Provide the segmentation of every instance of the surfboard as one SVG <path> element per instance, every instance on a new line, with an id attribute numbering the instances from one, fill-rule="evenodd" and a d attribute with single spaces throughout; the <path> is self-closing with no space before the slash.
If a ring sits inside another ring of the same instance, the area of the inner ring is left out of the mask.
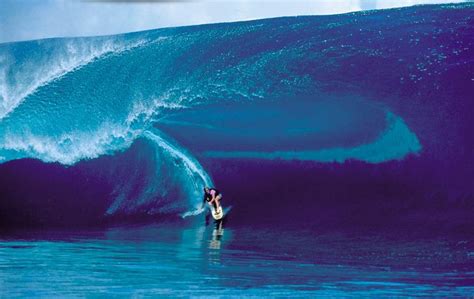
<path id="1" fill-rule="evenodd" d="M 221 220 L 228 215 L 229 212 L 232 208 L 232 206 L 229 206 L 223 209 L 221 205 L 217 211 L 215 211 L 214 207 L 210 207 L 212 217 L 213 217 L 216 221 Z"/>
<path id="2" fill-rule="evenodd" d="M 219 208 L 217 210 L 213 207 L 210 208 L 211 210 L 212 217 L 216 220 L 219 220 L 223 218 L 224 216 L 224 211 L 222 207 L 223 206 L 219 206 Z"/>

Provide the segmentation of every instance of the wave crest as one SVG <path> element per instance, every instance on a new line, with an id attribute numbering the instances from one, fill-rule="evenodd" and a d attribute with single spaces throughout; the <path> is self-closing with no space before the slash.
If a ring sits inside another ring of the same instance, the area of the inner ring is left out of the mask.
<path id="1" fill-rule="evenodd" d="M 60 78 L 66 74 L 82 67 L 95 60 L 107 55 L 120 53 L 146 44 L 148 40 L 142 40 L 130 41 L 122 40 L 117 37 L 111 37 L 109 38 L 99 38 L 94 40 L 82 39 L 68 39 L 64 40 L 60 39 L 42 40 L 11 44 L 5 44 L 0 46 L 0 120 L 5 117 L 19 105 L 29 95 L 33 93 L 40 87 Z"/>

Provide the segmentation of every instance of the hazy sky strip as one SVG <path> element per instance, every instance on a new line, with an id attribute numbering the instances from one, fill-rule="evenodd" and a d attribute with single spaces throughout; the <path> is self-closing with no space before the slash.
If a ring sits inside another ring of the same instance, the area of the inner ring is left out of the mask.
<path id="1" fill-rule="evenodd" d="M 0 0 L 0 42 L 36 39 L 54 37 L 104 35 L 166 27 L 247 20 L 282 16 L 335 14 L 363 10 L 408 6 L 418 4 L 465 2 L 460 0 L 449 1 L 443 0 L 285 0 L 196 0 L 93 0 Z"/>

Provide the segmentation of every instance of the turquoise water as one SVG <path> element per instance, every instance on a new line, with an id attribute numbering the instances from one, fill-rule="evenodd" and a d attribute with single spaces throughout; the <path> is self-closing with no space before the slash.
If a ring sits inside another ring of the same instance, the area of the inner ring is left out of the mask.
<path id="1" fill-rule="evenodd" d="M 284 231 L 276 232 L 267 228 L 207 226 L 199 222 L 186 225 L 172 223 L 118 227 L 101 230 L 69 232 L 61 231 L 35 232 L 18 232 L 0 237 L 0 282 L 2 298 L 21 297 L 43 297 L 122 296 L 126 297 L 187 296 L 283 296 L 312 297 L 355 296 L 359 297 L 402 296 L 468 297 L 474 293 L 473 250 L 471 241 L 459 239 L 433 238 L 425 239 L 404 237 L 394 240 L 383 234 L 350 233 L 302 231 Z"/>

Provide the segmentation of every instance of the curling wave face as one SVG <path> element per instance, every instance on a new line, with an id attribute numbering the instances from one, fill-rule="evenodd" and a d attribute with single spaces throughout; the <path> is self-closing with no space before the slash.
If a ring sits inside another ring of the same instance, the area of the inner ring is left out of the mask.
<path id="1" fill-rule="evenodd" d="M 0 159 L 2 163 L 18 159 L 31 158 L 72 167 L 80 162 L 118 154 L 126 150 L 139 140 L 147 140 L 155 154 L 148 159 L 155 167 L 150 173 L 138 174 L 130 182 L 118 184 L 113 188 L 111 204 L 105 213 L 146 208 L 154 212 L 153 203 L 169 196 L 172 184 L 189 205 L 196 205 L 200 188 L 213 182 L 197 159 L 234 158 L 311 160 L 322 163 L 358 160 L 375 164 L 402 160 L 411 155 L 445 159 L 457 151 L 465 153 L 471 138 L 465 132 L 472 122 L 466 112 L 473 105 L 465 98 L 466 90 L 452 92 L 463 85 L 472 64 L 473 42 L 466 27 L 472 20 L 473 5 L 458 5 L 421 7 L 335 16 L 286 18 L 157 30 L 106 37 L 41 40 L 0 45 Z M 456 122 L 445 124 L 446 117 L 456 115 Z M 414 14 L 415 10 L 426 17 L 422 23 Z M 456 162 L 466 158 L 457 156 Z M 455 94 L 457 101 L 449 100 Z"/>

